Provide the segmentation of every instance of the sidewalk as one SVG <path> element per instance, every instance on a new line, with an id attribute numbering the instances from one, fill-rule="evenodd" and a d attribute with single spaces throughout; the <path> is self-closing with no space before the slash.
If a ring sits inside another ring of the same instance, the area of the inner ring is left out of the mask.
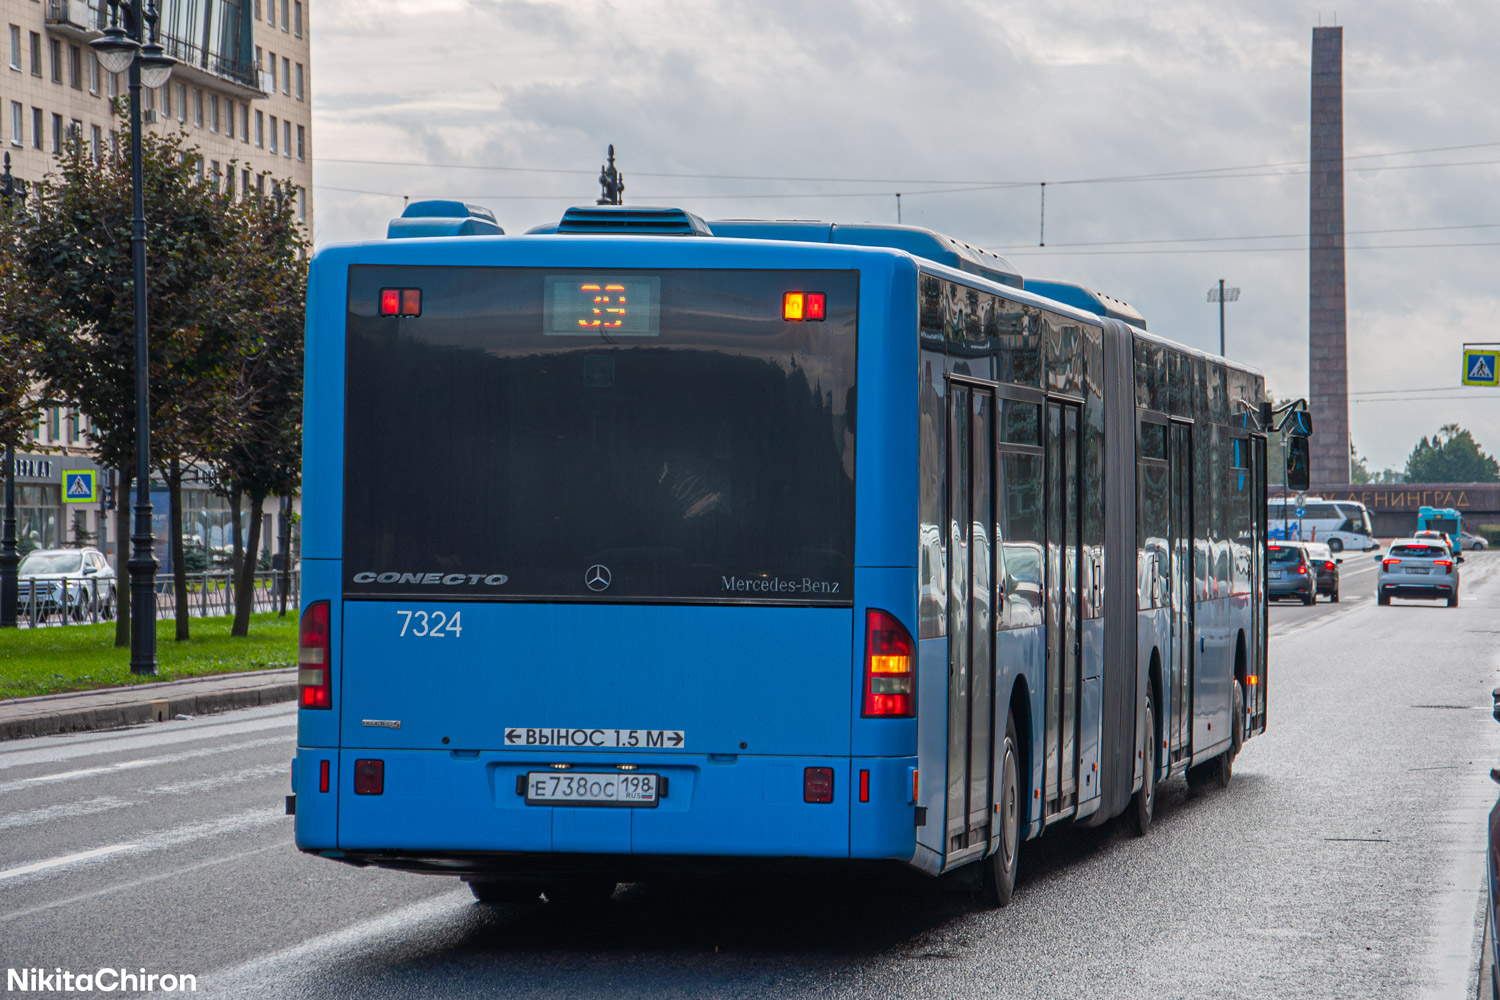
<path id="1" fill-rule="evenodd" d="M 178 714 L 196 716 L 293 700 L 297 697 L 297 668 L 287 668 L 199 677 L 170 682 L 154 683 L 0 701 L 0 741 L 84 730 L 108 729 L 174 719 Z"/>

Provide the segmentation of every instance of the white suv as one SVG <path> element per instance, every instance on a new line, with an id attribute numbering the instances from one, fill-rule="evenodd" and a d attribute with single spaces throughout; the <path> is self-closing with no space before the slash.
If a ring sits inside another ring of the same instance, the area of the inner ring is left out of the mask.
<path id="1" fill-rule="evenodd" d="M 1442 539 L 1408 538 L 1392 542 L 1386 555 L 1373 557 L 1381 564 L 1377 576 L 1377 600 L 1380 605 L 1388 605 L 1392 597 L 1430 599 L 1446 599 L 1449 608 L 1458 606 L 1460 578 L 1458 566 L 1463 560 L 1463 556 L 1456 556 Z"/>

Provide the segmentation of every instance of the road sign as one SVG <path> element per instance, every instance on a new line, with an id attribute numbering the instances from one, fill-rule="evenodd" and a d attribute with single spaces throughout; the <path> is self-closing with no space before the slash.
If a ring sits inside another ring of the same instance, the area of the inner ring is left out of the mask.
<path id="1" fill-rule="evenodd" d="M 1305 518 L 1306 514 L 1305 508 L 1300 506 L 1295 509 L 1295 515 L 1299 520 Z"/>
<path id="2" fill-rule="evenodd" d="M 63 498 L 65 503 L 95 503 L 99 501 L 97 473 L 92 470 L 66 470 L 63 475 Z"/>
<path id="3" fill-rule="evenodd" d="M 1465 349 L 1464 354 L 1464 371 L 1463 384 L 1467 386 L 1477 386 L 1500 387 L 1500 350 L 1493 349 L 1487 350 Z"/>

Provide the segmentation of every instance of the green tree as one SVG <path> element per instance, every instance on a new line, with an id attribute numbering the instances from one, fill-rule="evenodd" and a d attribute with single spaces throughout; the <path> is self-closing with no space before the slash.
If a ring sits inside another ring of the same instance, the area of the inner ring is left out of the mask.
<path id="1" fill-rule="evenodd" d="M 246 206 L 247 269 L 240 323 L 242 346 L 229 386 L 234 405 L 233 429 L 211 455 L 219 475 L 219 491 L 230 498 L 234 522 L 235 619 L 231 635 L 248 636 L 263 510 L 267 496 L 291 496 L 300 489 L 303 338 L 306 283 L 305 244 L 293 217 L 289 199 L 256 199 Z M 249 500 L 248 538 L 241 539 L 241 505 Z"/>
<path id="2" fill-rule="evenodd" d="M 1359 454 L 1351 438 L 1350 446 L 1351 483 L 1358 485 L 1372 482 L 1372 476 L 1363 457 Z"/>
<path id="3" fill-rule="evenodd" d="M 1439 483 L 1500 482 L 1500 463 L 1481 449 L 1470 432 L 1456 424 L 1446 424 L 1431 438 L 1424 436 L 1409 455 L 1406 466 L 1406 481 L 1416 483 Z"/>
<path id="4" fill-rule="evenodd" d="M 73 141 L 58 155 L 56 172 L 34 187 L 36 211 L 19 230 L 18 249 L 30 293 L 49 307 L 29 324 L 42 347 L 37 367 L 51 395 L 68 400 L 91 415 L 92 438 L 100 463 L 121 470 L 118 537 L 129 537 L 129 490 L 135 465 L 135 390 L 131 179 L 128 159 Z M 181 538 L 181 490 L 185 456 L 203 455 L 229 424 L 227 387 L 238 344 L 237 317 L 242 314 L 241 269 L 245 208 L 200 179 L 201 158 L 181 134 L 145 132 L 142 136 L 147 233 L 152 452 L 149 464 L 163 475 L 169 490 L 169 534 L 177 593 L 184 594 L 186 567 Z M 187 601 L 178 600 L 177 639 L 188 638 Z M 119 615 L 116 645 L 128 645 L 128 615 Z"/>

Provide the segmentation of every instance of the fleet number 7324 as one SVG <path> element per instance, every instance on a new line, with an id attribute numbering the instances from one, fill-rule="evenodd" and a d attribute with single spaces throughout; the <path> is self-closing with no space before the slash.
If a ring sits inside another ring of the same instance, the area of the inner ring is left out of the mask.
<path id="1" fill-rule="evenodd" d="M 399 636 L 430 637 L 461 637 L 461 612 L 454 612 L 449 616 L 440 611 L 427 612 L 397 609 L 396 614 L 402 618 Z"/>

